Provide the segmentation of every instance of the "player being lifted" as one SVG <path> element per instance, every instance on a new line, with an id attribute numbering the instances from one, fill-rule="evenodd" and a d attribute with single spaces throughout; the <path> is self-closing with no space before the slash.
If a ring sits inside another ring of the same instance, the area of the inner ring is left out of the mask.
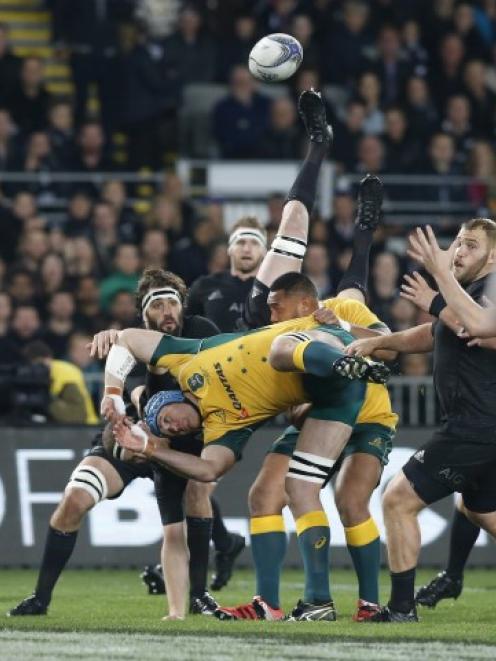
<path id="1" fill-rule="evenodd" d="M 369 255 L 374 231 L 380 219 L 383 186 L 377 177 L 368 176 L 361 182 L 352 260 L 338 287 L 338 297 L 319 303 L 315 286 L 300 272 L 308 234 L 308 221 L 314 201 L 322 146 L 328 146 L 324 105 L 313 98 L 320 130 L 311 137 L 309 156 L 289 196 L 278 232 L 278 240 L 262 263 L 246 306 L 246 321 L 250 326 L 282 321 L 314 313 L 322 320 L 344 325 L 356 338 L 390 332 L 363 304 L 367 288 Z M 369 384 L 365 402 L 346 448 L 336 484 L 336 501 L 359 582 L 359 601 L 354 620 L 363 621 L 378 611 L 378 580 L 380 564 L 380 545 L 379 532 L 368 507 L 371 494 L 379 482 L 383 466 L 387 463 L 397 417 L 392 411 L 386 387 Z M 250 491 L 251 543 L 257 578 L 257 596 L 248 604 L 234 608 L 221 608 L 215 614 L 221 619 L 281 619 L 284 615 L 279 603 L 279 583 L 287 542 L 282 510 L 294 491 L 295 481 L 286 479 L 299 431 L 291 426 L 272 446 Z M 320 577 L 317 591 L 309 571 L 304 600 L 293 612 L 293 619 L 335 620 L 336 615 L 330 593 L 328 576 L 329 528 L 324 512 L 319 510 L 310 517 L 295 520 L 305 568 L 317 563 L 326 568 Z M 315 526 L 327 542 L 317 549 L 306 546 L 305 536 Z"/>

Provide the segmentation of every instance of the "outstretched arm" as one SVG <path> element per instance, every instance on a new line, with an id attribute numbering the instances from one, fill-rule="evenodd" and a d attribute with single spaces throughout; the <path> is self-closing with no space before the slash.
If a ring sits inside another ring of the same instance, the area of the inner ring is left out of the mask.
<path id="1" fill-rule="evenodd" d="M 427 323 L 422 325 L 403 331 L 368 339 L 357 340 L 346 347 L 345 352 L 352 355 L 359 355 L 376 357 L 379 350 L 388 350 L 400 353 L 423 353 L 432 351 L 433 346 L 432 327 L 432 323 Z"/>
<path id="2" fill-rule="evenodd" d="M 452 244 L 449 250 L 442 250 L 439 246 L 431 226 L 427 226 L 425 233 L 422 229 L 418 228 L 415 234 L 410 237 L 410 246 L 409 255 L 424 266 L 434 277 L 447 304 L 452 310 L 459 322 L 471 336 L 486 337 L 494 336 L 496 331 L 496 315 L 493 309 L 486 309 L 474 301 L 462 288 L 452 273 L 451 268 L 456 242 Z"/>

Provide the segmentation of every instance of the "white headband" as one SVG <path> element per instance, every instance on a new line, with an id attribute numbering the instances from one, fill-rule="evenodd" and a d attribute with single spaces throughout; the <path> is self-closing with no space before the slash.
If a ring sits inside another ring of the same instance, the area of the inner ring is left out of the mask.
<path id="1" fill-rule="evenodd" d="M 266 239 L 262 231 L 255 228 L 243 227 L 238 228 L 230 235 L 228 244 L 229 248 L 239 241 L 245 239 L 253 239 L 259 242 L 262 246 L 262 247 L 266 248 L 267 244 Z"/>
<path id="2" fill-rule="evenodd" d="M 142 304 L 142 315 L 144 319 L 147 310 L 149 306 L 154 300 L 159 299 L 170 299 L 175 300 L 182 305 L 182 300 L 180 295 L 178 291 L 171 287 L 164 287 L 150 290 L 147 294 L 143 299 Z"/>

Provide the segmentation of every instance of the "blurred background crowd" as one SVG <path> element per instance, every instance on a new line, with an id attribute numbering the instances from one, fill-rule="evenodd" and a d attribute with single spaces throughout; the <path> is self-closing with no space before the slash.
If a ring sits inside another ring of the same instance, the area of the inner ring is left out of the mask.
<path id="1" fill-rule="evenodd" d="M 41 338 L 56 358 L 68 359 L 89 374 L 101 368 L 90 359 L 85 346 L 94 332 L 109 327 L 121 328 L 137 324 L 133 291 L 144 266 L 166 267 L 184 278 L 188 286 L 200 276 L 229 268 L 223 200 L 210 198 L 207 190 L 194 197 L 174 169 L 178 158 L 275 161 L 298 161 L 306 151 L 296 104 L 301 89 L 322 88 L 336 137 L 330 158 L 335 164 L 335 186 L 331 218 L 314 213 L 305 268 L 323 296 L 331 294 L 349 259 L 354 225 L 356 182 L 366 172 L 382 175 L 386 183 L 385 226 L 378 231 L 371 262 L 370 306 L 395 331 L 422 321 L 417 310 L 397 294 L 403 273 L 410 267 L 405 258 L 404 239 L 416 211 L 421 222 L 426 203 L 454 213 L 435 213 L 440 235 L 453 236 L 459 221 L 472 215 L 491 215 L 496 205 L 495 171 L 496 47 L 496 0 L 457 2 L 450 0 L 209 0 L 184 3 L 174 0 L 0 0 L 0 365 L 18 361 L 26 344 Z M 270 32 L 290 32 L 304 45 L 304 63 L 287 85 L 259 86 L 246 69 L 249 50 L 258 38 Z M 279 221 L 286 191 L 275 191 L 265 200 L 263 221 L 271 237 Z M 400 368 L 405 375 L 429 374 L 428 358 L 409 355 Z"/>

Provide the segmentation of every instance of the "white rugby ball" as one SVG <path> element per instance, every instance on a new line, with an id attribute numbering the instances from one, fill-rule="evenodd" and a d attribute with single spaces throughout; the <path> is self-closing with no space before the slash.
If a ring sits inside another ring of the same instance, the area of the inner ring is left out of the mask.
<path id="1" fill-rule="evenodd" d="M 294 74 L 300 65 L 303 59 L 303 50 L 300 42 L 290 35 L 282 33 L 276 33 L 265 36 L 257 42 L 251 51 L 249 57 L 249 69 L 253 76 L 261 81 L 271 83 L 286 80 Z"/>

